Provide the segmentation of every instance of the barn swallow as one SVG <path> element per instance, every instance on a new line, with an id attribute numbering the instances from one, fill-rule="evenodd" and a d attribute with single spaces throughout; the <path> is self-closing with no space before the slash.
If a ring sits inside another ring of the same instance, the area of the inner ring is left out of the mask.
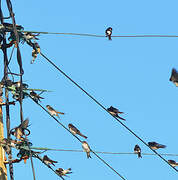
<path id="1" fill-rule="evenodd" d="M 32 58 L 31 64 L 33 64 L 37 56 L 37 54 L 41 52 L 39 44 L 35 42 L 36 43 L 32 43 L 33 51 L 32 49 L 32 54 L 33 60 Z"/>
<path id="2" fill-rule="evenodd" d="M 166 148 L 166 146 L 158 143 L 156 142 L 148 142 L 149 147 L 152 149 L 156 150 L 160 148 Z"/>
<path id="3" fill-rule="evenodd" d="M 49 105 L 47 105 L 46 108 L 47 108 L 49 113 L 53 116 L 55 115 L 55 116 L 59 117 L 58 113 L 59 114 L 65 115 L 64 114 L 63 112 L 59 112 L 54 109 Z"/>
<path id="4" fill-rule="evenodd" d="M 11 151 L 11 147 L 9 145 L 9 140 L 5 138 L 1 141 L 1 144 L 5 152 L 9 155 Z"/>
<path id="5" fill-rule="evenodd" d="M 30 90 L 30 94 L 33 99 L 37 102 L 41 100 L 39 99 L 44 99 L 44 98 L 40 96 L 32 90 L 31 92 Z"/>
<path id="6" fill-rule="evenodd" d="M 5 26 L 6 31 L 9 31 L 7 32 L 13 31 L 13 24 L 7 23 L 3 23 L 4 28 Z M 16 23 L 16 29 L 19 30 L 23 30 L 24 29 L 21 25 L 17 25 Z"/>
<path id="7" fill-rule="evenodd" d="M 53 163 L 59 163 L 56 161 L 54 161 L 50 159 L 47 155 L 44 155 L 43 160 L 43 162 L 47 164 L 48 165 L 52 164 L 54 166 L 56 165 Z"/>
<path id="8" fill-rule="evenodd" d="M 134 149 L 134 153 L 138 154 L 138 158 L 142 158 L 141 153 L 141 148 L 137 145 L 135 145 Z"/>
<path id="9" fill-rule="evenodd" d="M 112 107 L 114 106 L 109 106 L 111 107 L 107 108 L 107 111 L 112 115 L 122 120 L 126 120 L 118 115 L 119 114 L 123 114 L 123 112 L 121 112 L 116 108 Z"/>
<path id="10" fill-rule="evenodd" d="M 37 53 L 40 53 L 41 52 L 39 44 L 36 42 L 34 43 L 33 44 L 33 49 L 37 51 Z"/>
<path id="11" fill-rule="evenodd" d="M 28 117 L 27 119 L 22 122 L 19 126 L 14 128 L 11 130 L 11 134 L 13 135 L 18 139 L 23 139 L 22 136 L 25 135 L 24 130 L 28 127 L 29 121 Z M 12 131 L 13 130 L 15 131 Z"/>
<path id="12" fill-rule="evenodd" d="M 70 124 L 68 124 L 69 129 L 72 134 L 76 135 L 77 134 L 85 138 L 86 139 L 88 138 L 80 132 L 74 125 Z"/>
<path id="13" fill-rule="evenodd" d="M 173 68 L 172 71 L 171 76 L 169 80 L 173 82 L 177 87 L 178 85 L 178 74 L 177 70 Z"/>
<path id="14" fill-rule="evenodd" d="M 39 34 L 38 32 L 38 34 L 34 34 L 30 32 L 24 32 L 24 35 L 27 40 L 33 40 L 31 39 L 39 40 L 36 36 L 40 35 Z"/>
<path id="15" fill-rule="evenodd" d="M 176 161 L 172 160 L 168 160 L 168 163 L 173 166 L 173 167 L 178 166 L 178 163 Z"/>
<path id="16" fill-rule="evenodd" d="M 71 168 L 69 168 L 65 170 L 61 168 L 57 168 L 59 169 L 56 169 L 57 174 L 60 176 L 66 176 L 66 174 L 71 174 L 72 172 L 71 173 Z"/>
<path id="17" fill-rule="evenodd" d="M 108 27 L 105 32 L 105 33 L 109 40 L 113 40 L 111 38 L 112 32 L 112 28 L 110 27 Z"/>
<path id="18" fill-rule="evenodd" d="M 87 154 L 87 158 L 91 158 L 90 154 L 91 150 L 90 147 L 86 141 L 83 141 L 82 143 L 82 147 L 83 149 L 86 153 Z"/>
<path id="19" fill-rule="evenodd" d="M 37 53 L 38 54 L 36 50 L 34 48 L 32 51 L 32 57 L 33 57 L 31 61 L 31 63 L 32 65 L 37 57 Z"/>

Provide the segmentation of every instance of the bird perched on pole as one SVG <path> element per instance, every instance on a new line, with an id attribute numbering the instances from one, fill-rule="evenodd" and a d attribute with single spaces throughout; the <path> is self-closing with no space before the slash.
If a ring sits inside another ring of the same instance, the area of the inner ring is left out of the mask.
<path id="1" fill-rule="evenodd" d="M 44 99 L 44 98 L 40 96 L 35 92 L 32 90 L 30 92 L 31 97 L 37 102 L 42 100 L 39 99 Z"/>
<path id="2" fill-rule="evenodd" d="M 112 107 L 114 106 L 109 106 L 111 107 L 107 108 L 107 111 L 112 115 L 122 120 L 126 120 L 118 115 L 119 114 L 123 114 L 123 112 L 121 112 L 116 108 Z"/>
<path id="3" fill-rule="evenodd" d="M 69 129 L 72 134 L 76 135 L 77 134 L 85 138 L 86 139 L 88 138 L 80 132 L 74 125 L 70 124 L 68 124 Z"/>
<path id="4" fill-rule="evenodd" d="M 83 141 L 82 143 L 82 147 L 83 149 L 86 153 L 87 154 L 87 158 L 91 158 L 90 154 L 91 150 L 90 147 L 86 141 Z"/>
<path id="5" fill-rule="evenodd" d="M 16 137 L 18 139 L 23 139 L 21 140 L 25 139 L 21 136 L 25 135 L 25 130 L 27 130 L 28 132 L 28 136 L 30 133 L 30 131 L 28 130 L 27 129 L 29 123 L 29 119 L 27 117 L 27 119 L 23 121 L 20 125 L 14 128 L 9 132 Z"/>
<path id="6" fill-rule="evenodd" d="M 44 155 L 43 160 L 43 162 L 47 164 L 48 165 L 52 164 L 54 166 L 56 165 L 53 163 L 59 163 L 56 161 L 54 161 L 50 159 L 47 155 Z"/>
<path id="7" fill-rule="evenodd" d="M 171 76 L 169 80 L 173 82 L 177 87 L 178 85 L 178 73 L 176 69 L 174 67 L 172 70 Z"/>
<path id="8" fill-rule="evenodd" d="M 160 148 L 166 148 L 166 146 L 158 143 L 156 142 L 148 142 L 148 146 L 152 149 L 156 150 Z"/>
<path id="9" fill-rule="evenodd" d="M 57 174 L 60 176 L 66 176 L 66 174 L 71 174 L 72 172 L 71 173 L 71 168 L 69 168 L 65 170 L 61 168 L 57 168 L 59 169 L 56 169 Z"/>
<path id="10" fill-rule="evenodd" d="M 108 27 L 105 32 L 105 33 L 109 40 L 113 40 L 111 38 L 112 32 L 112 28 L 110 27 Z"/>
<path id="11" fill-rule="evenodd" d="M 141 148 L 137 145 L 135 145 L 134 149 L 134 153 L 138 154 L 138 158 L 142 158 L 141 153 Z"/>
<path id="12" fill-rule="evenodd" d="M 47 108 L 49 113 L 53 116 L 55 115 L 55 116 L 59 117 L 58 113 L 59 114 L 65 115 L 64 114 L 63 112 L 59 112 L 54 109 L 49 105 L 46 105 L 46 109 Z"/>
<path id="13" fill-rule="evenodd" d="M 176 161 L 172 160 L 168 160 L 168 163 L 174 167 L 178 166 L 178 163 Z"/>

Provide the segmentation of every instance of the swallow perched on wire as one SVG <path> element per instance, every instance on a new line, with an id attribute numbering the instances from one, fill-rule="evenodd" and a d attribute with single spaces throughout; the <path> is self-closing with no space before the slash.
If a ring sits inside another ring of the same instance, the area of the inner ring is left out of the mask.
<path id="1" fill-rule="evenodd" d="M 91 150 L 90 147 L 86 141 L 83 141 L 82 143 L 82 147 L 83 149 L 86 153 L 87 154 L 87 158 L 91 158 L 90 154 Z"/>
<path id="2" fill-rule="evenodd" d="M 35 92 L 32 90 L 30 92 L 31 97 L 37 102 L 42 100 L 39 99 L 44 99 L 44 98 L 40 96 Z"/>
<path id="3" fill-rule="evenodd" d="M 160 148 L 166 148 L 166 146 L 158 143 L 156 142 L 148 142 L 148 146 L 152 149 L 156 150 Z"/>
<path id="4" fill-rule="evenodd" d="M 10 132 L 10 133 L 16 137 L 18 139 L 23 139 L 21 140 L 25 139 L 21 136 L 25 135 L 25 130 L 27 130 L 28 132 L 28 136 L 30 133 L 30 131 L 28 130 L 27 129 L 29 123 L 29 119 L 28 118 L 22 122 L 18 127 L 13 128 Z"/>
<path id="5" fill-rule="evenodd" d="M 40 39 L 35 36 L 39 36 L 40 33 L 36 34 L 34 34 L 30 32 L 24 32 L 24 36 L 26 39 L 27 40 L 32 40 L 33 39 L 38 40 Z"/>
<path id="6" fill-rule="evenodd" d="M 64 114 L 63 112 L 59 112 L 54 109 L 49 105 L 46 105 L 46 109 L 47 108 L 49 113 L 53 116 L 55 115 L 55 116 L 59 117 L 58 113 L 59 114 L 65 115 Z"/>
<path id="7" fill-rule="evenodd" d="M 109 40 L 113 40 L 111 38 L 112 32 L 112 28 L 110 27 L 108 27 L 105 32 L 105 33 Z"/>
<path id="8" fill-rule="evenodd" d="M 70 124 L 68 124 L 69 129 L 72 134 L 76 135 L 77 134 L 85 138 L 86 139 L 88 138 L 80 132 L 74 125 Z"/>
<path id="9" fill-rule="evenodd" d="M 126 120 L 118 115 L 119 114 L 123 114 L 123 112 L 121 112 L 116 108 L 112 107 L 114 106 L 109 106 L 111 107 L 107 108 L 107 111 L 112 115 L 122 120 Z"/>
<path id="10" fill-rule="evenodd" d="M 176 69 L 174 67 L 172 70 L 171 76 L 169 80 L 173 82 L 177 87 L 178 85 L 178 73 Z"/>
<path id="11" fill-rule="evenodd" d="M 47 164 L 48 165 L 52 164 L 54 166 L 56 165 L 53 163 L 59 163 L 56 161 L 54 161 L 50 159 L 47 155 L 44 155 L 43 160 L 43 162 Z"/>
<path id="12" fill-rule="evenodd" d="M 172 160 L 168 160 L 168 163 L 174 167 L 178 166 L 178 163 L 176 161 Z"/>
<path id="13" fill-rule="evenodd" d="M 57 174 L 60 176 L 66 176 L 66 174 L 71 174 L 72 172 L 71 173 L 71 168 L 69 168 L 65 170 L 61 168 L 57 168 L 59 169 L 56 169 Z"/>
<path id="14" fill-rule="evenodd" d="M 31 61 L 31 64 L 33 64 L 38 54 L 41 52 L 39 44 L 35 42 L 36 43 L 32 43 L 33 50 L 32 51 L 32 57 L 33 57 Z"/>
<path id="15" fill-rule="evenodd" d="M 135 145 L 134 149 L 134 153 L 138 154 L 138 158 L 142 158 L 141 153 L 141 148 L 137 145 Z"/>

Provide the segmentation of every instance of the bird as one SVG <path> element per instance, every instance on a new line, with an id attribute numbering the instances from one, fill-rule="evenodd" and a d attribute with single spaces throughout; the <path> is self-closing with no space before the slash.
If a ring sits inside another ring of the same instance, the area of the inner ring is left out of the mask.
<path id="1" fill-rule="evenodd" d="M 37 102 L 41 100 L 39 99 L 44 99 L 44 98 L 40 96 L 35 92 L 32 90 L 30 92 L 31 97 Z"/>
<path id="2" fill-rule="evenodd" d="M 107 108 L 107 111 L 112 115 L 122 120 L 126 120 L 118 115 L 119 114 L 123 114 L 123 112 L 121 112 L 116 108 L 112 107 L 114 106 L 109 106 L 111 107 Z"/>
<path id="3" fill-rule="evenodd" d="M 72 172 L 71 173 L 71 168 L 69 168 L 65 170 L 63 168 L 59 168 L 57 169 L 56 170 L 57 174 L 60 176 L 66 176 L 66 174 L 71 174 Z"/>
<path id="4" fill-rule="evenodd" d="M 168 160 L 168 163 L 173 166 L 173 167 L 178 166 L 178 163 L 176 161 L 172 160 Z"/>
<path id="5" fill-rule="evenodd" d="M 28 117 L 27 119 L 23 121 L 20 125 L 14 128 L 10 131 L 12 135 L 13 135 L 18 139 L 23 139 L 22 136 L 26 134 L 25 133 L 24 130 L 28 127 L 29 121 Z"/>
<path id="6" fill-rule="evenodd" d="M 156 142 L 148 142 L 148 146 L 152 149 L 156 150 L 160 148 L 166 148 L 166 146 L 158 143 Z"/>
<path id="7" fill-rule="evenodd" d="M 55 115 L 55 116 L 59 117 L 58 113 L 59 114 L 65 115 L 64 114 L 63 112 L 59 112 L 54 109 L 49 105 L 46 105 L 46 109 L 47 108 L 49 113 L 53 116 Z"/>
<path id="8" fill-rule="evenodd" d="M 53 163 L 59 163 L 56 161 L 54 161 L 50 159 L 47 155 L 44 155 L 43 160 L 43 162 L 47 164 L 48 165 L 52 164 L 54 166 L 56 165 Z"/>
<path id="9" fill-rule="evenodd" d="M 35 36 L 37 36 L 41 33 L 35 34 L 34 34 L 30 32 L 24 32 L 24 37 L 28 40 L 32 40 L 33 39 L 38 40 L 40 39 Z"/>
<path id="10" fill-rule="evenodd" d="M 169 80 L 173 82 L 176 86 L 177 88 L 178 84 L 178 73 L 176 69 L 174 67 L 172 70 L 171 76 Z"/>
<path id="11" fill-rule="evenodd" d="M 105 33 L 109 40 L 113 40 L 111 38 L 112 32 L 112 28 L 110 27 L 108 27 L 105 32 Z"/>
<path id="12" fill-rule="evenodd" d="M 9 155 L 11 151 L 11 148 L 9 144 L 9 140 L 5 138 L 1 141 L 1 145 L 6 153 Z M 14 145 L 14 147 L 15 147 L 15 146 Z"/>
<path id="13" fill-rule="evenodd" d="M 90 147 L 86 141 L 83 141 L 82 143 L 82 147 L 83 149 L 86 153 L 87 154 L 87 158 L 91 158 L 90 154 L 91 150 Z"/>
<path id="14" fill-rule="evenodd" d="M 142 158 L 141 153 L 141 148 L 137 145 L 135 145 L 134 150 L 135 153 L 138 154 L 138 158 Z"/>
<path id="15" fill-rule="evenodd" d="M 31 60 L 31 64 L 33 64 L 37 56 L 37 54 L 41 52 L 39 44 L 35 42 L 36 43 L 31 43 L 32 47 L 33 47 L 32 54 L 33 59 Z"/>
<path id="16" fill-rule="evenodd" d="M 74 125 L 70 124 L 68 124 L 69 129 L 72 134 L 76 135 L 77 134 L 85 138 L 86 140 L 87 138 L 87 136 L 83 135 Z"/>

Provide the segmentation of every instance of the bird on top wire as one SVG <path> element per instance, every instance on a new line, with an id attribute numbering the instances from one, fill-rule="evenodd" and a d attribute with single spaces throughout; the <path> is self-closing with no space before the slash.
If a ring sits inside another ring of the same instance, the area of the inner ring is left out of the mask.
<path id="1" fill-rule="evenodd" d="M 107 108 L 107 111 L 112 115 L 122 120 L 126 120 L 118 115 L 119 114 L 123 114 L 123 112 L 121 112 L 116 108 L 112 107 L 114 106 L 109 106 L 111 107 Z"/>
<path id="2" fill-rule="evenodd" d="M 152 149 L 156 150 L 162 148 L 166 148 L 166 146 L 158 143 L 156 142 L 148 142 L 148 146 Z"/>
<path id="3" fill-rule="evenodd" d="M 48 165 L 52 164 L 54 166 L 56 165 L 53 163 L 59 163 L 56 161 L 52 160 L 46 155 L 44 155 L 43 160 L 44 163 Z"/>
<path id="4" fill-rule="evenodd" d="M 57 111 L 50 106 L 51 105 L 46 105 L 46 109 L 47 108 L 49 113 L 53 116 L 55 115 L 55 116 L 59 117 L 58 113 L 59 114 L 65 115 L 63 114 L 65 113 Z"/>
<path id="5" fill-rule="evenodd" d="M 69 129 L 72 134 L 76 135 L 77 134 L 85 138 L 86 140 L 87 138 L 88 137 L 84 135 L 72 124 L 68 124 Z"/>

